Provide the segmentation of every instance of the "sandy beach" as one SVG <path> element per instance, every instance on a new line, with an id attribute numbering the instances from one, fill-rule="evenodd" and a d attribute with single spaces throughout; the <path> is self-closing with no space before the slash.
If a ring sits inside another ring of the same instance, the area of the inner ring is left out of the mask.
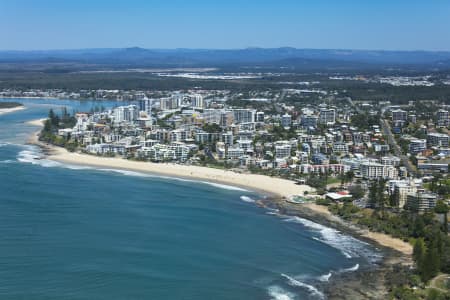
<path id="1" fill-rule="evenodd" d="M 253 174 L 242 174 L 231 171 L 198 166 L 193 166 L 168 163 L 158 163 L 131 161 L 120 158 L 110 158 L 70 152 L 63 148 L 43 143 L 38 141 L 38 136 L 39 132 L 31 136 L 28 142 L 32 144 L 36 144 L 48 150 L 48 159 L 64 163 L 79 165 L 85 165 L 104 168 L 128 170 L 147 173 L 158 174 L 171 177 L 185 178 L 226 184 L 256 191 L 261 191 L 267 194 L 284 198 L 288 198 L 297 195 L 303 195 L 305 191 L 312 193 L 314 189 L 306 185 L 298 185 L 291 181 L 279 178 Z M 350 229 L 358 235 L 367 239 L 373 241 L 382 246 L 396 250 L 407 256 L 412 255 L 412 246 L 400 239 L 394 238 L 386 234 L 365 230 L 344 221 L 330 212 L 327 207 L 312 203 L 296 204 L 289 203 L 283 199 L 277 200 L 269 200 L 278 202 L 277 204 L 288 208 L 293 212 L 302 216 L 310 216 L 315 215 L 314 220 L 321 219 Z M 46 118 L 26 122 L 28 124 L 42 127 Z M 309 210 L 312 214 L 307 213 Z"/>
<path id="2" fill-rule="evenodd" d="M 322 215 L 327 218 L 333 221 L 340 222 L 347 226 L 352 227 L 357 233 L 359 235 L 370 240 L 374 241 L 383 246 L 394 249 L 408 256 L 412 254 L 413 249 L 412 245 L 400 239 L 392 237 L 386 234 L 371 231 L 362 229 L 352 225 L 348 224 L 338 217 L 334 215 L 330 212 L 326 206 L 319 205 L 312 203 L 304 204 L 304 207 Z"/>
<path id="3" fill-rule="evenodd" d="M 8 108 L 4 108 L 0 109 L 0 115 L 1 115 L 14 112 L 17 111 L 23 110 L 26 108 L 23 106 L 16 106 L 18 107 Z"/>
<path id="4" fill-rule="evenodd" d="M 35 126 L 42 127 L 44 122 L 47 118 L 41 118 L 43 119 L 39 119 L 26 122 L 26 124 Z"/>
<path id="5" fill-rule="evenodd" d="M 313 192 L 312 188 L 306 185 L 296 185 L 293 181 L 261 175 L 249 174 L 242 174 L 231 171 L 197 166 L 182 165 L 169 163 L 156 163 L 131 161 L 120 158 L 108 158 L 76 153 L 72 153 L 60 148 L 56 149 L 52 148 L 53 152 L 49 157 L 49 159 L 65 163 L 89 165 L 91 166 L 131 170 L 133 171 L 154 173 L 168 176 L 186 178 L 221 183 L 250 189 L 284 197 L 289 197 L 295 195 L 303 195 L 304 191 Z"/>
<path id="6" fill-rule="evenodd" d="M 63 148 L 45 144 L 38 141 L 38 131 L 30 138 L 28 142 L 33 144 L 37 144 L 50 150 L 48 158 L 52 160 L 64 163 L 93 166 L 98 167 L 119 169 L 150 173 L 173 177 L 186 178 L 225 184 L 249 189 L 257 191 L 262 191 L 269 194 L 288 198 L 295 195 L 303 195 L 305 191 L 312 193 L 314 189 L 306 185 L 298 185 L 289 180 L 261 175 L 253 174 L 243 174 L 231 171 L 198 166 L 185 165 L 170 163 L 157 163 L 133 161 L 120 158 L 111 158 L 70 152 Z M 43 127 L 44 118 L 27 122 L 27 124 Z"/>

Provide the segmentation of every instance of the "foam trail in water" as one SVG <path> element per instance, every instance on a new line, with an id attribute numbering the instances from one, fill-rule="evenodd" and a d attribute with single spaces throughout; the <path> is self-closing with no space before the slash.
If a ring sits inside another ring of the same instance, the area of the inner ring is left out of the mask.
<path id="1" fill-rule="evenodd" d="M 148 174 L 132 171 L 117 169 L 105 169 L 101 168 L 103 169 L 95 169 L 99 171 L 109 172 L 113 172 L 118 173 L 122 175 L 140 177 L 155 177 Z"/>
<path id="2" fill-rule="evenodd" d="M 379 261 L 381 259 L 381 255 L 370 249 L 368 244 L 353 237 L 342 233 L 335 229 L 327 227 L 309 220 L 298 217 L 287 217 L 284 221 L 299 223 L 310 229 L 319 233 L 321 237 L 313 237 L 313 239 L 326 244 L 336 249 L 340 250 L 343 255 L 347 258 L 364 257 L 368 259 L 372 263 Z"/>
<path id="3" fill-rule="evenodd" d="M 322 282 L 328 282 L 332 275 L 332 273 L 330 272 L 327 274 L 325 274 L 318 277 L 318 280 Z"/>
<path id="4" fill-rule="evenodd" d="M 245 202 L 252 203 L 256 202 L 255 201 L 255 200 L 247 196 L 240 196 L 240 199 Z"/>
<path id="5" fill-rule="evenodd" d="M 0 161 L 1 164 L 10 164 L 15 162 L 12 160 L 2 160 L 4 161 Z"/>
<path id="6" fill-rule="evenodd" d="M 306 289 L 311 295 L 316 297 L 320 299 L 324 299 L 324 294 L 315 287 L 311 285 L 300 281 L 296 279 L 285 274 L 281 274 L 281 276 L 287 279 L 289 284 L 292 286 L 300 287 Z"/>
<path id="7" fill-rule="evenodd" d="M 349 268 L 343 269 L 340 270 L 341 273 L 352 272 L 357 271 L 359 268 L 359 264 L 355 264 L 355 265 Z"/>
<path id="8" fill-rule="evenodd" d="M 204 181 L 200 181 L 200 182 L 216 187 L 223 189 L 231 190 L 235 191 L 239 191 L 248 192 L 248 190 L 238 187 L 229 185 L 216 183 Z"/>
<path id="9" fill-rule="evenodd" d="M 89 169 L 89 167 L 80 166 L 76 165 L 64 164 L 51 160 L 45 159 L 42 153 L 38 147 L 34 146 L 30 146 L 26 145 L 24 150 L 20 151 L 17 156 L 17 161 L 25 163 L 30 163 L 35 165 L 39 165 L 43 167 L 63 167 L 71 169 Z"/>
<path id="10" fill-rule="evenodd" d="M 27 145 L 25 150 L 19 152 L 17 159 L 20 162 L 29 163 L 46 167 L 57 167 L 73 169 L 78 170 L 86 169 L 90 169 L 109 172 L 116 172 L 126 176 L 147 177 L 159 178 L 172 180 L 176 180 L 186 182 L 190 182 L 206 184 L 217 188 L 236 191 L 248 192 L 248 190 L 241 188 L 229 185 L 216 183 L 205 181 L 200 181 L 180 178 L 176 177 L 162 176 L 132 171 L 118 169 L 114 169 L 96 168 L 86 166 L 66 164 L 46 159 L 38 147 L 34 146 L 29 146 Z"/>
<path id="11" fill-rule="evenodd" d="M 295 297 L 295 295 L 285 290 L 278 286 L 271 286 L 269 287 L 268 288 L 268 293 L 272 300 L 293 300 Z"/>

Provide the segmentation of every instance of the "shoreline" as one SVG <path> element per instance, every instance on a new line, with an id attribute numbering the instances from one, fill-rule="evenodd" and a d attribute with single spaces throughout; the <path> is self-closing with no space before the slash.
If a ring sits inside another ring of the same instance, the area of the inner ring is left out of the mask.
<path id="1" fill-rule="evenodd" d="M 63 148 L 42 142 L 38 140 L 39 131 L 33 134 L 28 140 L 27 143 L 36 145 L 44 149 L 47 158 L 58 162 L 72 164 L 132 171 L 160 175 L 177 178 L 190 179 L 228 185 L 259 192 L 272 197 L 280 197 L 284 199 L 297 195 L 303 196 L 305 191 L 312 193 L 314 189 L 306 185 L 298 185 L 294 182 L 289 180 L 261 175 L 234 172 L 234 171 L 190 165 L 185 165 L 170 163 L 158 163 L 135 161 L 128 160 L 121 158 L 114 158 L 97 156 L 70 152 Z M 30 125 L 42 127 L 44 119 L 25 122 Z"/>
<path id="2" fill-rule="evenodd" d="M 298 192 L 301 196 L 305 190 L 310 192 L 314 189 L 307 186 L 300 186 L 291 181 L 262 175 L 236 173 L 232 171 L 210 168 L 206 167 L 131 161 L 120 158 L 108 158 L 86 154 L 72 153 L 63 148 L 38 141 L 39 130 L 29 138 L 28 143 L 36 145 L 41 148 L 48 159 L 64 163 L 122 170 L 126 170 L 177 178 L 182 178 L 230 185 L 262 193 L 269 196 L 255 203 L 260 206 L 267 208 L 275 208 L 283 215 L 300 217 L 334 229 L 368 243 L 382 252 L 382 260 L 370 268 L 337 276 L 322 286 L 329 299 L 341 299 L 348 297 L 355 299 L 379 299 L 386 295 L 387 291 L 384 280 L 385 276 L 393 271 L 393 266 L 400 264 L 405 265 L 412 265 L 412 246 L 401 240 L 385 234 L 374 232 L 361 228 L 342 219 L 328 211 L 327 207 L 318 205 L 314 203 L 294 204 L 285 200 Z M 28 121 L 27 124 L 42 127 L 44 119 Z"/>
<path id="3" fill-rule="evenodd" d="M 22 105 L 20 106 L 9 108 L 0 108 L 0 115 L 6 114 L 18 111 L 24 110 L 26 108 Z"/>
<path id="4" fill-rule="evenodd" d="M 126 160 L 122 158 L 111 158 L 70 152 L 63 148 L 38 141 L 39 130 L 31 136 L 28 142 L 43 148 L 47 158 L 55 161 L 77 165 L 83 165 L 141 172 L 179 178 L 196 180 L 229 185 L 264 193 L 269 196 L 270 202 L 264 201 L 263 205 L 270 206 L 274 205 L 283 210 L 290 210 L 293 214 L 315 215 L 315 219 L 322 219 L 336 224 L 332 227 L 346 227 L 350 229 L 357 235 L 365 239 L 407 255 L 412 255 L 412 246 L 398 238 L 394 238 L 386 234 L 370 231 L 349 223 L 334 215 L 324 206 L 313 203 L 293 204 L 285 200 L 297 194 L 303 197 L 303 192 L 307 191 L 311 194 L 315 190 L 307 185 L 298 185 L 291 181 L 284 179 L 255 174 L 239 173 L 228 170 L 217 169 L 199 166 L 182 165 L 170 163 L 156 163 Z M 27 124 L 42 127 L 45 118 L 27 122 Z"/>

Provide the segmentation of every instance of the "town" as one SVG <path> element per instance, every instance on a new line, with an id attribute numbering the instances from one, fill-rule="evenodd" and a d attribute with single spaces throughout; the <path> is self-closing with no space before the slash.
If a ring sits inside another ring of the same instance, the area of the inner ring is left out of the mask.
<path id="1" fill-rule="evenodd" d="M 275 103 L 277 109 L 264 109 L 274 100 L 257 98 L 239 101 L 246 107 L 231 106 L 226 100 L 233 96 L 230 91 L 193 91 L 176 91 L 161 98 L 148 98 L 145 92 L 137 94 L 138 100 L 108 110 L 75 113 L 72 126 L 61 128 L 60 124 L 45 126 L 51 133 L 51 138 L 43 134 L 42 138 L 68 148 L 99 156 L 118 156 L 139 161 L 166 162 L 229 169 L 241 173 L 256 173 L 287 178 L 299 184 L 307 184 L 316 188 L 316 193 L 334 201 L 351 198 L 357 207 L 371 207 L 377 205 L 368 192 L 373 182 L 384 181 L 383 190 L 392 207 L 422 212 L 433 209 L 439 199 L 445 200 L 449 192 L 446 188 L 431 188 L 430 182 L 447 174 L 450 161 L 449 134 L 449 115 L 448 106 L 434 101 L 426 102 L 411 102 L 406 105 L 391 105 L 389 101 L 374 103 L 353 101 L 349 98 L 337 98 L 323 97 L 323 102 L 316 105 L 308 104 L 301 108 L 281 103 Z"/>

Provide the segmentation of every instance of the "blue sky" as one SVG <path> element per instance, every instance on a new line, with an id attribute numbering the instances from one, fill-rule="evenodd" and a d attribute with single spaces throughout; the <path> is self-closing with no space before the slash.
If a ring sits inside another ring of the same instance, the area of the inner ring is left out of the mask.
<path id="1" fill-rule="evenodd" d="M 217 48 L 276 47 L 288 46 L 302 48 L 376 49 L 399 50 L 450 50 L 450 0 L 353 0 L 246 0 L 209 1 L 195 0 L 129 0 L 125 1 L 105 0 L 0 0 L 0 50 L 62 49 L 126 47 L 136 46 L 148 48 Z"/>

